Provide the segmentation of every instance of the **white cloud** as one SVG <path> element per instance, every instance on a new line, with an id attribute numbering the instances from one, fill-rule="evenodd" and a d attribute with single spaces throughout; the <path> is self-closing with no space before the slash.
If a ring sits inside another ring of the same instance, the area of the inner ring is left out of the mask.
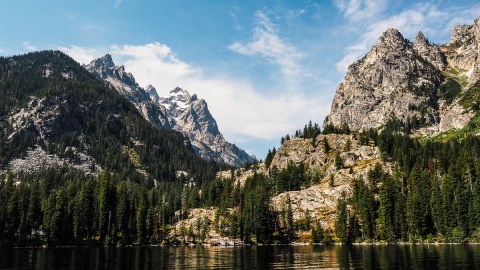
<path id="1" fill-rule="evenodd" d="M 164 91 L 171 90 L 177 86 L 181 86 L 183 81 L 201 76 L 201 70 L 200 70 L 178 59 L 174 52 L 166 45 L 156 42 L 138 46 L 130 45 L 112 46 L 111 52 L 121 64 L 125 65 L 134 75 L 137 80 L 145 85 L 149 83 L 154 84 L 159 87 L 163 87 Z"/>
<path id="2" fill-rule="evenodd" d="M 111 47 L 111 53 L 117 65 L 123 64 L 128 72 L 132 73 L 139 84 L 144 86 L 148 84 L 154 85 L 161 96 L 167 95 L 169 91 L 178 86 L 188 90 L 191 94 L 195 93 L 208 102 L 209 108 L 219 125 L 221 131 L 227 139 L 233 142 L 243 142 L 255 139 L 276 140 L 287 133 L 299 128 L 310 119 L 318 119 L 320 115 L 325 115 L 328 109 L 321 106 L 320 100 L 306 97 L 302 93 L 292 94 L 278 94 L 270 96 L 264 94 L 251 83 L 242 79 L 219 75 L 212 77 L 207 77 L 200 68 L 191 65 L 183 61 L 166 45 L 156 42 L 143 45 L 115 45 Z M 97 55 L 97 50 L 73 46 L 62 49 L 80 62 L 86 63 L 94 59 L 93 55 Z M 82 60 L 91 57 L 88 61 Z"/>
<path id="3" fill-rule="evenodd" d="M 83 47 L 77 46 L 71 46 L 69 47 L 58 47 L 58 51 L 59 50 L 67 54 L 75 60 L 81 64 L 87 64 L 91 62 L 93 60 L 102 56 L 102 53 L 97 49 Z"/>
<path id="4" fill-rule="evenodd" d="M 36 51 L 38 50 L 36 46 L 27 41 L 28 42 L 23 42 L 22 45 L 24 48 L 25 49 L 28 51 Z"/>
<path id="5" fill-rule="evenodd" d="M 283 75 L 284 75 L 288 81 L 301 74 L 302 72 L 299 62 L 304 56 L 298 49 L 281 38 L 278 33 L 279 32 L 277 26 L 262 12 L 257 12 L 256 17 L 257 21 L 257 25 L 253 30 L 253 35 L 250 41 L 245 43 L 241 42 L 235 42 L 228 47 L 231 50 L 244 55 L 253 56 L 259 55 L 271 62 L 278 65 Z"/>

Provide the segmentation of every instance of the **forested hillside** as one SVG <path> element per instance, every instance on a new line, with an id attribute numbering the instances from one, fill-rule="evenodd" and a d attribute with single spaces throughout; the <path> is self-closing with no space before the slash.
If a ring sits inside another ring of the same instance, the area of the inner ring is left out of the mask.
<path id="1" fill-rule="evenodd" d="M 153 127 L 142 117 L 133 105 L 115 91 L 107 87 L 67 55 L 57 51 L 46 51 L 17 56 L 0 58 L 0 173 L 0 240 L 2 245 L 13 245 L 35 243 L 68 244 L 90 242 L 100 243 L 133 242 L 143 243 L 151 239 L 153 227 L 162 225 L 149 219 L 147 214 L 165 224 L 171 221 L 175 211 L 181 207 L 180 195 L 185 183 L 198 184 L 213 179 L 218 168 L 217 164 L 203 160 L 194 153 L 188 140 L 179 132 Z"/>

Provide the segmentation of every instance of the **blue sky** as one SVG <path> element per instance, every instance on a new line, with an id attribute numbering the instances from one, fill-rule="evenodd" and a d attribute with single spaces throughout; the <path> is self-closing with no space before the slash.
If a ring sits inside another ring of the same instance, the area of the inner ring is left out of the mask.
<path id="1" fill-rule="evenodd" d="M 279 144 L 280 137 L 301 127 L 310 120 L 321 124 L 329 111 L 335 88 L 342 79 L 349 64 L 361 57 L 374 45 L 380 35 L 388 28 L 398 28 L 406 38 L 412 40 L 420 29 L 429 40 L 440 44 L 448 42 L 452 26 L 471 22 L 480 15 L 480 4 L 478 0 L 454 1 L 330 0 L 315 1 L 303 0 L 284 0 L 270 1 L 248 0 L 241 1 L 217 0 L 161 0 L 153 1 L 131 0 L 90 0 L 10 1 L 0 1 L 0 55 L 10 55 L 45 49 L 61 49 L 82 64 L 110 52 L 117 65 L 123 64 L 136 78 L 141 85 L 153 84 L 161 95 L 167 95 L 174 87 L 179 86 L 207 100 L 209 107 L 225 137 L 259 158 L 264 158 L 268 149 Z"/>

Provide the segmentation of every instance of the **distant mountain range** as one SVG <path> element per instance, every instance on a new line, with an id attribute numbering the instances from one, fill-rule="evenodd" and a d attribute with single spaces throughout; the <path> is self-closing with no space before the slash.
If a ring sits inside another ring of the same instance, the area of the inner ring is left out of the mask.
<path id="1" fill-rule="evenodd" d="M 0 176 L 9 171 L 15 174 L 26 173 L 30 174 L 54 168 L 73 168 L 85 174 L 95 175 L 102 171 L 114 171 L 122 175 L 126 179 L 142 182 L 149 179 L 157 181 L 174 181 L 181 175 L 198 181 L 214 177 L 217 166 L 201 158 L 194 153 L 192 145 L 186 136 L 174 130 L 156 127 L 150 123 L 168 123 L 165 116 L 153 102 L 141 104 L 139 100 L 150 97 L 148 93 L 124 87 L 122 91 L 146 95 L 133 97 L 130 101 L 91 74 L 67 55 L 58 51 L 42 51 L 14 57 L 0 58 L 0 87 L 1 91 L 0 106 L 0 155 L 1 159 Z M 116 76 L 135 85 L 133 77 L 123 72 L 123 67 L 112 70 L 105 70 L 104 76 Z M 154 119 L 143 119 L 147 110 Z M 117 82 L 112 78 L 112 84 Z"/>
<path id="2" fill-rule="evenodd" d="M 229 165 L 238 166 L 248 162 L 254 162 L 255 158 L 249 155 L 243 150 L 225 140 L 218 128 L 216 121 L 209 111 L 206 101 L 197 97 L 197 95 L 191 95 L 188 91 L 178 87 L 172 90 L 169 96 L 163 97 L 159 97 L 157 91 L 153 86 L 149 85 L 146 88 L 140 87 L 131 73 L 126 72 L 124 66 L 115 66 L 110 54 L 104 56 L 93 61 L 85 66 L 87 70 L 116 90 L 130 101 L 153 126 L 173 129 L 183 133 L 188 137 L 196 153 L 208 160 L 212 160 Z"/>

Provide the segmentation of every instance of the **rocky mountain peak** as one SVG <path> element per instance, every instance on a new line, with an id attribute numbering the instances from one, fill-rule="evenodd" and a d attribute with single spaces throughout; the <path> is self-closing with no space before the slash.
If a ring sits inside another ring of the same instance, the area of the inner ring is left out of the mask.
<path id="1" fill-rule="evenodd" d="M 404 52 L 410 45 L 410 42 L 404 38 L 400 32 L 396 29 L 390 28 L 383 33 L 375 45 L 367 55 L 365 61 L 369 63 L 375 62 L 379 59 L 389 58 L 394 57 L 391 55 L 397 55 Z M 357 65 L 352 65 L 348 68 L 356 66 Z"/>
<path id="2" fill-rule="evenodd" d="M 422 31 L 419 31 L 416 36 L 414 44 L 415 45 L 427 46 L 430 45 L 429 41 L 426 39 Z"/>
<path id="3" fill-rule="evenodd" d="M 413 48 L 417 54 L 440 70 L 442 70 L 445 68 L 446 64 L 445 56 L 441 52 L 440 47 L 433 45 L 431 45 L 427 38 L 424 36 L 423 32 L 419 31 L 416 36 L 415 41 L 413 44 Z"/>
<path id="4" fill-rule="evenodd" d="M 152 94 L 157 92 L 154 88 L 147 91 L 136 82 L 134 77 L 131 73 L 127 72 L 124 66 L 116 66 L 113 62 L 111 55 L 108 54 L 95 60 L 84 66 L 88 71 L 107 83 L 119 93 L 130 101 L 144 117 L 146 119 L 153 125 L 157 127 L 170 127 L 168 120 L 165 115 L 165 109 L 158 106 L 157 105 Z"/>
<path id="5" fill-rule="evenodd" d="M 97 68 L 101 67 L 108 68 L 113 68 L 115 65 L 110 54 L 109 54 L 104 55 L 104 56 L 94 60 L 88 65 L 90 66 L 97 67 Z"/>
<path id="6" fill-rule="evenodd" d="M 150 96 L 152 100 L 156 103 L 158 103 L 158 102 L 160 98 L 155 87 L 150 84 L 149 83 L 145 89 Z"/>
<path id="7" fill-rule="evenodd" d="M 374 47 L 385 47 L 391 50 L 397 49 L 401 49 L 403 48 L 409 43 L 397 29 L 391 28 L 385 31 L 381 36 L 376 46 Z"/>
<path id="8" fill-rule="evenodd" d="M 474 26 L 472 25 L 458 25 L 453 28 L 449 45 L 454 48 L 469 44 L 473 41 L 474 33 Z"/>
<path id="9" fill-rule="evenodd" d="M 431 135 L 449 130 L 453 128 L 463 128 L 473 115 L 469 108 L 463 107 L 459 102 L 461 95 L 456 94 L 446 95 L 444 91 L 450 89 L 447 83 L 453 77 L 460 78 L 467 83 L 460 87 L 460 92 L 467 91 L 466 87 L 476 82 L 480 77 L 480 18 L 472 25 L 466 25 L 456 26 L 453 30 L 450 43 L 441 47 L 430 43 L 422 32 L 418 33 L 413 43 L 404 38 L 397 29 L 389 29 L 383 33 L 378 42 L 367 55 L 350 66 L 344 80 L 338 87 L 332 104 L 331 111 L 325 120 L 325 125 L 341 126 L 346 124 L 353 130 L 362 130 L 381 127 L 389 121 L 393 119 L 405 122 L 412 121 L 418 123 L 413 129 L 425 135 Z M 449 71 L 454 70 L 455 74 Z"/>
<path id="10" fill-rule="evenodd" d="M 174 90 L 170 91 L 170 97 L 174 98 L 172 99 L 174 100 L 186 103 L 190 103 L 191 101 L 191 97 L 189 92 L 179 87 L 176 87 Z"/>
<path id="11" fill-rule="evenodd" d="M 225 140 L 223 136 L 220 132 L 216 121 L 210 112 L 207 103 L 204 99 L 199 99 L 196 94 L 191 95 L 188 91 L 179 87 L 172 90 L 168 96 L 159 98 L 159 104 L 166 108 L 166 112 L 173 129 L 180 131 L 188 136 L 195 151 L 205 158 L 232 165 L 240 165 L 246 162 L 253 162 L 255 159 L 239 148 Z"/>
<path id="12" fill-rule="evenodd" d="M 454 27 L 451 36 L 450 43 L 442 47 L 442 49 L 450 66 L 460 69 L 467 72 L 466 74 L 469 78 L 469 82 L 472 83 L 476 82 L 480 77 L 480 18 L 477 18 L 472 25 L 460 25 Z"/>

